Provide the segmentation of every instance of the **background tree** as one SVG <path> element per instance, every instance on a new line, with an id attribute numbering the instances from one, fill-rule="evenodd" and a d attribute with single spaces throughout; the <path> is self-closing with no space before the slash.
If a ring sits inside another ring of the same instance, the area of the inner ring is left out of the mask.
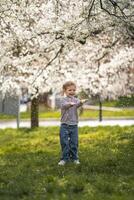
<path id="1" fill-rule="evenodd" d="M 20 1 L 12 0 L 0 0 L 0 41 L 1 46 L 0 57 L 0 89 L 4 95 L 8 90 L 12 94 L 16 93 L 20 94 L 22 86 L 27 88 L 32 100 L 32 109 L 38 113 L 37 98 L 39 93 L 47 92 L 50 88 L 59 90 L 62 83 L 66 80 L 71 79 L 77 82 L 78 86 L 85 89 L 88 95 L 101 95 L 101 98 L 116 98 L 120 95 L 132 94 L 133 90 L 133 63 L 134 59 L 133 55 L 133 21 L 133 10 L 134 4 L 132 0 L 127 1 L 101 0 L 80 0 L 79 2 L 75 0 L 53 0 L 49 1 L 45 0 L 24 0 Z M 35 119 L 32 111 L 33 126 L 38 126 L 38 114 Z"/>

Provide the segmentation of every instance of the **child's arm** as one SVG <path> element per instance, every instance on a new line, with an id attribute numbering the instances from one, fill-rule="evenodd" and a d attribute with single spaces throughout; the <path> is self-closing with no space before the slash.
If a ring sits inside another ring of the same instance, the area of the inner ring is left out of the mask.
<path id="1" fill-rule="evenodd" d="M 79 101 L 83 104 L 87 102 L 89 100 L 87 99 L 83 99 Z"/>
<path id="2" fill-rule="evenodd" d="M 65 109 L 69 109 L 71 107 L 75 105 L 77 108 L 81 106 L 86 102 L 89 100 L 87 99 L 80 100 L 78 99 L 78 100 L 76 103 L 72 102 L 67 102 L 63 100 L 62 100 L 61 104 L 61 108 Z"/>
<path id="3" fill-rule="evenodd" d="M 75 105 L 75 103 L 73 102 L 68 102 L 62 101 L 61 106 L 61 108 L 67 109 Z"/>
<path id="4" fill-rule="evenodd" d="M 77 104 L 77 107 L 79 107 L 83 105 L 84 103 L 88 101 L 88 99 L 81 99 L 83 100 L 79 100 Z"/>

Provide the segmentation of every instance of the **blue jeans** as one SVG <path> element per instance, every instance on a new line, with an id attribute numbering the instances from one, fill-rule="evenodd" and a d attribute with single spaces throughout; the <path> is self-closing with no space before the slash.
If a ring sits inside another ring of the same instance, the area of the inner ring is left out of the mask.
<path id="1" fill-rule="evenodd" d="M 61 124 L 60 131 L 60 141 L 62 152 L 62 157 L 61 159 L 65 161 L 73 160 L 77 160 L 78 158 L 78 126 L 76 125 Z"/>

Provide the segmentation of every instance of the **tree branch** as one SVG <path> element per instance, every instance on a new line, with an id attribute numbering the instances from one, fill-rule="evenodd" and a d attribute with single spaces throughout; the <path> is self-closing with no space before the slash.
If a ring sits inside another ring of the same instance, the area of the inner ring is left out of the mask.
<path id="1" fill-rule="evenodd" d="M 35 84 L 34 83 L 37 79 L 42 73 L 44 70 L 45 69 L 50 65 L 51 65 L 51 64 L 59 55 L 62 51 L 64 47 L 63 43 L 60 48 L 57 52 L 55 56 L 47 63 L 45 67 L 40 70 L 39 71 L 37 74 L 37 75 L 33 81 L 31 85 Z"/>

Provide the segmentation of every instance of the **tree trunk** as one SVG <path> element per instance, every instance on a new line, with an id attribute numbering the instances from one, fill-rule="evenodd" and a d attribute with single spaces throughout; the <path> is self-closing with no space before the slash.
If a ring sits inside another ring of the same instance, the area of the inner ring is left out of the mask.
<path id="1" fill-rule="evenodd" d="M 39 97 L 35 97 L 37 98 L 33 98 L 31 101 L 31 128 L 34 128 L 39 126 Z"/>
<path id="2" fill-rule="evenodd" d="M 100 96 L 99 99 L 99 121 L 102 121 L 102 102 Z"/>

